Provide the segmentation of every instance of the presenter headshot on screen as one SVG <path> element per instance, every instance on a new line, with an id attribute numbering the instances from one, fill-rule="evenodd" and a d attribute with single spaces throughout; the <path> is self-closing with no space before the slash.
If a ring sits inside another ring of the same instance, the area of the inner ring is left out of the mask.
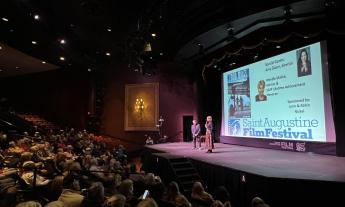
<path id="1" fill-rule="evenodd" d="M 304 76 L 311 75 L 311 69 L 310 54 L 309 56 L 307 48 L 300 49 L 302 50 L 297 51 L 297 55 L 298 59 L 297 61 L 298 73 L 298 77 Z"/>
<path id="2" fill-rule="evenodd" d="M 257 87 L 258 89 L 258 93 L 255 97 L 256 102 L 262 101 L 266 101 L 267 100 L 267 96 L 264 94 L 265 88 L 265 82 L 264 80 L 260 80 L 258 83 Z"/>

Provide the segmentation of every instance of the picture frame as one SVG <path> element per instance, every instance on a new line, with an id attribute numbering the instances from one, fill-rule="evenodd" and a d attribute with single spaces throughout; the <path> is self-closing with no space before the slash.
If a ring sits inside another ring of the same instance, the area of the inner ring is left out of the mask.
<path id="1" fill-rule="evenodd" d="M 145 83 L 141 84 L 125 84 L 125 116 L 124 131 L 159 131 L 157 125 L 159 114 L 159 83 Z"/>

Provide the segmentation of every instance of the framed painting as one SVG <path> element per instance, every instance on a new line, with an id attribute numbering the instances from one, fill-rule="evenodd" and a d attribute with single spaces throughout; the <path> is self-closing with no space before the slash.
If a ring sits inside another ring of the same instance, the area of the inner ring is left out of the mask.
<path id="1" fill-rule="evenodd" d="M 125 89 L 125 116 L 124 131 L 158 131 L 157 125 L 157 121 L 159 116 L 159 83 L 145 83 L 143 84 L 126 84 Z"/>

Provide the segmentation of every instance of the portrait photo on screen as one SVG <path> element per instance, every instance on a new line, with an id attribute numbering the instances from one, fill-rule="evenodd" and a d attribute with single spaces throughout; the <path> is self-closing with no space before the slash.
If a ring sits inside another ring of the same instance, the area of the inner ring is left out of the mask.
<path id="1" fill-rule="evenodd" d="M 265 82 L 264 80 L 260 80 L 258 83 L 257 87 L 258 89 L 258 93 L 255 97 L 256 102 L 262 101 L 266 101 L 267 100 L 267 96 L 264 94 L 265 90 Z"/>
<path id="2" fill-rule="evenodd" d="M 307 47 L 296 51 L 297 59 L 297 65 L 298 77 L 310 75 L 312 74 L 311 61 L 310 47 Z"/>

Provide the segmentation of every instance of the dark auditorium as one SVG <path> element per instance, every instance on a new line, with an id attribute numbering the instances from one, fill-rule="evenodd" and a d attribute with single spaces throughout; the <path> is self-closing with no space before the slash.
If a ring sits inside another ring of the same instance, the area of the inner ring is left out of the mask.
<path id="1" fill-rule="evenodd" d="M 342 206 L 345 189 L 345 105 L 343 80 L 345 37 L 345 0 L 267 0 L 263 1 L 245 0 L 72 0 L 8 0 L 0 2 L 0 207 L 271 207 Z"/>

